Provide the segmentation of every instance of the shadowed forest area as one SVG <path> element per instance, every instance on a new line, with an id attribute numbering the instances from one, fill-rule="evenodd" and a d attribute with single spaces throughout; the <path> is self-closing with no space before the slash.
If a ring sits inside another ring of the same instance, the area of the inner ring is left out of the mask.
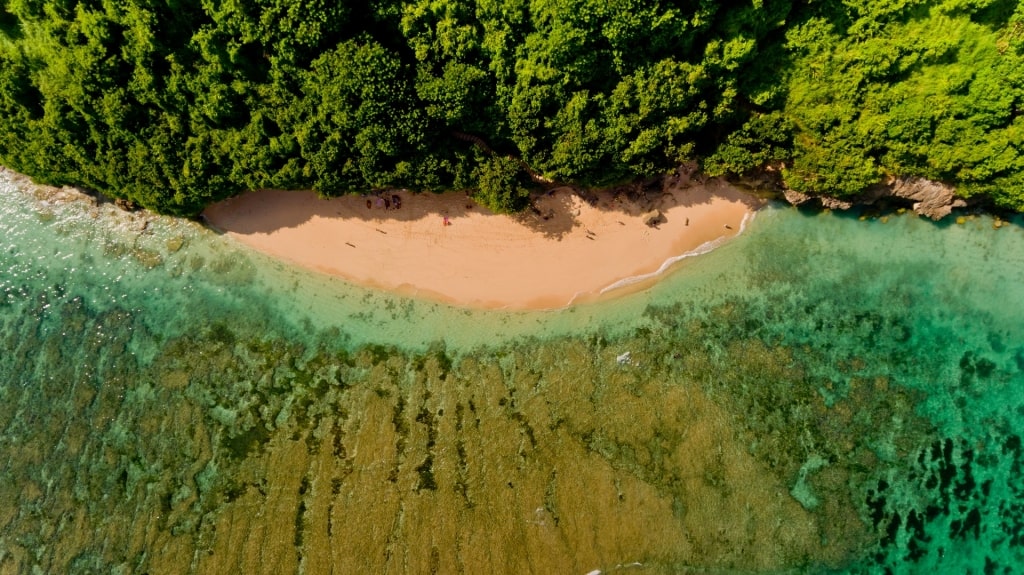
<path id="1" fill-rule="evenodd" d="M 241 0 L 229 3 L 187 0 L 0 0 L 0 163 L 45 183 L 78 185 L 170 215 L 196 215 L 204 206 L 250 188 L 310 188 L 325 196 L 391 186 L 422 190 L 473 189 L 478 202 L 505 213 L 524 208 L 528 188 L 543 180 L 596 188 L 668 172 L 693 159 L 710 175 L 739 175 L 768 168 L 794 190 L 849 196 L 891 176 L 918 176 L 953 184 L 962 196 L 985 195 L 1002 207 L 1024 210 L 1024 5 L 1012 0 L 643 1 L 639 0 L 361 0 L 338 3 L 315 0 Z"/>

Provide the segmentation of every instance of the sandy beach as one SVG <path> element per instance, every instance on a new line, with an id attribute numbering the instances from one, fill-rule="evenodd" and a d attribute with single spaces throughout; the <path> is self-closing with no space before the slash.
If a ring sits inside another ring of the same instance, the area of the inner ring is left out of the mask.
<path id="1" fill-rule="evenodd" d="M 535 201 L 536 209 L 515 217 L 494 214 L 476 204 L 464 193 L 439 194 L 399 192 L 322 200 L 310 191 L 261 190 L 247 193 L 211 206 L 203 215 L 209 224 L 255 249 L 356 283 L 473 308 L 548 309 L 644 289 L 681 256 L 702 252 L 738 234 L 747 218 L 761 205 L 761 201 L 717 179 L 701 184 L 677 180 L 676 184 L 644 193 L 580 192 L 567 188 L 556 189 Z M 655 227 L 644 222 L 654 209 L 662 215 Z M 382 199 L 399 196 L 401 207 L 385 206 Z"/>

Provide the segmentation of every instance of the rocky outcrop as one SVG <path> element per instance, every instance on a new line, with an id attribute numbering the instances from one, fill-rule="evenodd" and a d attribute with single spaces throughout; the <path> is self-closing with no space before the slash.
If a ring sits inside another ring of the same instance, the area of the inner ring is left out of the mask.
<path id="1" fill-rule="evenodd" d="M 786 201 L 795 206 L 803 205 L 816 199 L 815 197 L 795 190 L 785 189 L 783 195 Z"/>
<path id="2" fill-rule="evenodd" d="M 124 211 L 129 212 L 133 212 L 138 210 L 140 208 L 135 203 L 130 200 L 125 199 L 121 198 L 114 199 L 114 205 L 118 208 Z"/>
<path id="3" fill-rule="evenodd" d="M 965 200 L 956 196 L 954 188 L 949 185 L 920 178 L 897 179 L 889 183 L 892 196 L 913 201 L 912 209 L 917 213 L 938 220 L 950 214 L 953 208 L 959 208 L 967 205 Z"/>
<path id="4" fill-rule="evenodd" d="M 783 194 L 784 198 L 792 205 L 801 205 L 810 202 L 818 202 L 823 207 L 828 209 L 847 210 L 856 205 L 855 202 L 830 196 L 820 195 L 812 195 L 789 189 L 784 189 Z"/>
<path id="5" fill-rule="evenodd" d="M 888 182 L 873 186 L 860 195 L 850 198 L 840 198 L 824 195 L 812 195 L 788 189 L 783 190 L 783 197 L 792 205 L 799 205 L 814 201 L 819 202 L 823 208 L 845 210 L 857 205 L 871 205 L 886 198 L 895 198 L 912 202 L 912 210 L 920 215 L 926 216 L 934 220 L 939 220 L 951 213 L 952 209 L 966 207 L 967 203 L 964 199 L 956 196 L 954 188 L 950 185 L 921 178 L 892 178 Z"/>
<path id="6" fill-rule="evenodd" d="M 821 200 L 822 206 L 828 209 L 839 210 L 847 210 L 852 208 L 856 203 L 853 201 L 832 197 L 822 197 Z"/>

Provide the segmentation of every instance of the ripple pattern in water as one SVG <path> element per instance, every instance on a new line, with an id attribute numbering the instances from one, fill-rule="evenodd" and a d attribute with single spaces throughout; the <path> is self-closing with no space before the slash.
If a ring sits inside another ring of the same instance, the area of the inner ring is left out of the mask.
<path id="1" fill-rule="evenodd" d="M 989 217 L 940 226 L 907 216 L 866 220 L 777 209 L 761 213 L 745 237 L 699 259 L 646 292 L 608 303 L 543 313 L 468 312 L 362 290 L 264 260 L 189 222 L 124 214 L 64 194 L 7 182 L 0 201 L 0 571 L 92 573 L 551 572 L 824 571 L 880 572 L 886 569 L 999 570 L 1021 564 L 1024 334 L 1024 234 L 1017 222 L 995 230 Z"/>

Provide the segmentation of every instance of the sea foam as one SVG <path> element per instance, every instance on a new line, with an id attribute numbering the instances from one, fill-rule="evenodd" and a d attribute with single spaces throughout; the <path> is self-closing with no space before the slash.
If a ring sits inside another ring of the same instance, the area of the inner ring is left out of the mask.
<path id="1" fill-rule="evenodd" d="M 744 232 L 747 225 L 755 217 L 757 212 L 750 212 L 745 214 L 740 226 L 739 232 L 734 236 L 723 236 L 703 243 L 694 249 L 666 259 L 657 270 L 649 273 L 623 278 L 599 290 L 600 295 L 650 279 L 657 277 L 665 272 L 678 262 L 691 257 L 703 255 L 713 251 Z"/>

